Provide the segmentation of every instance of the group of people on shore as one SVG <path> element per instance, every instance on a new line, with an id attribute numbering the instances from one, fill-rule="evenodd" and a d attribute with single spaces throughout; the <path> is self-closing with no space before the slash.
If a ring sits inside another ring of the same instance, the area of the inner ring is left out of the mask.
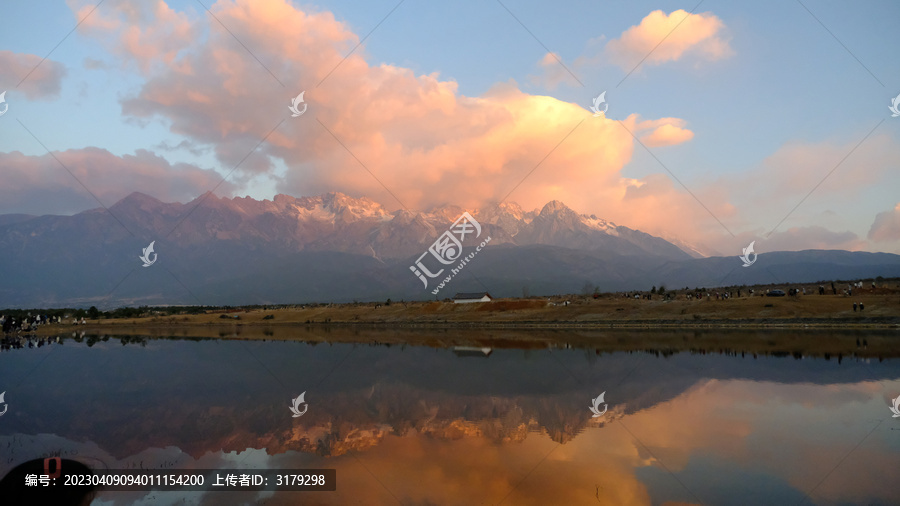
<path id="1" fill-rule="evenodd" d="M 698 289 L 692 290 L 687 289 L 680 294 L 676 291 L 671 291 L 660 293 L 638 291 L 628 292 L 620 292 L 621 298 L 632 298 L 636 300 L 678 300 L 682 294 L 684 300 L 725 300 L 737 298 L 769 295 L 770 290 L 761 291 L 759 292 L 745 287 L 734 290 L 714 291 L 707 291 Z M 832 282 L 830 288 L 831 294 L 852 297 L 854 289 L 865 291 L 864 283 L 860 281 L 848 284 L 846 289 L 841 289 Z M 800 288 L 788 288 L 785 295 L 793 297 L 817 293 L 812 287 L 808 293 L 805 286 Z M 818 295 L 825 295 L 829 291 L 825 285 L 818 285 Z M 854 311 L 858 308 L 863 310 L 863 303 L 854 303 Z M 877 288 L 874 282 L 870 286 L 873 291 Z M 598 297 L 596 292 L 594 298 Z"/>
<path id="2" fill-rule="evenodd" d="M 23 318 L 17 318 L 11 315 L 0 315 L 0 328 L 3 334 L 16 334 L 24 332 L 32 332 L 37 329 L 40 325 L 64 323 L 64 318 L 59 316 L 51 316 L 44 314 L 33 315 L 29 314 Z M 86 321 L 83 316 L 79 321 L 76 317 L 72 323 L 76 325 L 85 325 Z"/>
<path id="3" fill-rule="evenodd" d="M 31 316 L 30 314 L 24 318 L 16 318 L 10 315 L 0 315 L 0 327 L 5 335 L 6 334 L 32 331 L 40 325 L 53 322 L 54 318 L 46 315 L 39 315 Z"/>

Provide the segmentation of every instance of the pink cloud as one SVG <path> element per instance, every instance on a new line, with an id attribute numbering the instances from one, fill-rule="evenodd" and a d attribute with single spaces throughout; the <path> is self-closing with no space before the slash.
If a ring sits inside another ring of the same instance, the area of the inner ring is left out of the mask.
<path id="1" fill-rule="evenodd" d="M 900 202 L 892 210 L 886 211 L 878 214 L 875 219 L 868 233 L 868 238 L 873 241 L 879 242 L 900 241 Z"/>
<path id="2" fill-rule="evenodd" d="M 818 182 L 823 183 L 816 191 L 816 196 L 834 196 L 844 199 L 862 190 L 882 182 L 884 177 L 895 171 L 895 164 L 892 157 L 896 149 L 895 143 L 887 133 L 870 136 L 859 149 L 855 149 L 858 139 L 814 142 L 791 142 L 784 145 L 764 160 L 760 169 L 752 172 L 751 177 L 765 179 L 768 183 L 764 189 L 770 195 L 774 192 L 779 195 L 800 195 L 811 190 Z M 852 150 L 852 156 L 847 156 Z"/>
<path id="3" fill-rule="evenodd" d="M 820 226 L 807 226 L 805 227 L 793 227 L 783 231 L 774 233 L 762 242 L 766 251 L 792 251 L 810 249 L 820 249 L 827 250 L 838 249 L 854 251 L 866 249 L 866 242 L 850 231 L 836 232 Z"/>
<path id="4" fill-rule="evenodd" d="M 861 215 L 855 215 L 859 208 L 857 202 L 864 198 L 881 198 L 878 194 L 882 188 L 896 186 L 898 178 L 893 162 L 896 146 L 890 135 L 872 135 L 856 149 L 857 140 L 842 141 L 796 142 L 786 143 L 758 164 L 733 177 L 720 177 L 713 183 L 729 194 L 741 213 L 733 223 L 735 227 L 745 229 L 759 228 L 762 233 L 767 233 L 784 219 L 776 233 L 793 227 L 802 229 L 813 226 L 831 230 L 846 230 L 853 224 L 860 224 Z M 843 242 L 835 236 L 827 241 L 839 243 Z M 816 240 L 802 249 L 807 249 L 820 242 Z M 855 234 L 862 235 L 865 230 L 855 230 Z M 759 202 L 768 202 L 764 207 Z"/>
<path id="5" fill-rule="evenodd" d="M 30 99 L 44 99 L 58 97 L 61 89 L 61 82 L 66 73 L 66 68 L 60 63 L 48 59 L 41 62 L 42 58 L 33 54 L 17 53 L 5 50 L 0 50 L 0 75 L 0 91 L 14 89 L 23 93 Z M 27 77 L 19 86 L 21 80 Z"/>
<path id="6" fill-rule="evenodd" d="M 140 191 L 165 201 L 187 201 L 206 191 L 212 190 L 223 178 L 214 171 L 186 164 L 172 164 L 148 151 L 139 150 L 133 155 L 117 156 L 98 147 L 54 152 L 56 159 L 51 155 L 29 156 L 18 152 L 0 153 L 0 166 L 4 167 L 0 192 L 0 213 L 49 214 L 69 214 L 101 206 L 90 194 L 94 195 L 107 207 L 134 191 Z M 226 182 L 219 189 L 229 191 L 234 187 Z"/>
<path id="7" fill-rule="evenodd" d="M 656 10 L 647 15 L 640 23 L 623 32 L 620 38 L 609 41 L 605 51 L 610 60 L 628 71 L 646 57 L 644 64 L 656 65 L 681 59 L 684 55 L 690 52 L 708 60 L 713 61 L 731 56 L 733 52 L 725 34 L 725 24 L 717 17 L 709 13 L 691 14 L 683 10 L 677 10 L 667 15 L 662 10 Z"/>
<path id="8" fill-rule="evenodd" d="M 104 38 L 116 54 L 127 57 L 143 71 L 148 71 L 154 62 L 172 64 L 179 52 L 195 40 L 199 34 L 195 25 L 186 14 L 173 11 L 164 0 L 152 0 L 137 2 L 118 2 L 95 9 L 96 3 L 79 0 L 66 0 L 77 19 L 83 21 L 79 26 L 79 32 Z"/>

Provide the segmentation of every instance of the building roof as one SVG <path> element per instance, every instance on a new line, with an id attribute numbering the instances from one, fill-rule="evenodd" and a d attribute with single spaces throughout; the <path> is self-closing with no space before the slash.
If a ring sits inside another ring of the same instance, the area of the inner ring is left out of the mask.
<path id="1" fill-rule="evenodd" d="M 456 294 L 453 298 L 456 299 L 480 299 L 486 296 L 492 298 L 488 292 L 461 292 Z"/>
<path id="2" fill-rule="evenodd" d="M 461 346 L 457 346 L 453 348 L 453 352 L 458 356 L 463 357 L 488 357 L 492 352 L 492 348 L 488 347 L 475 347 Z"/>

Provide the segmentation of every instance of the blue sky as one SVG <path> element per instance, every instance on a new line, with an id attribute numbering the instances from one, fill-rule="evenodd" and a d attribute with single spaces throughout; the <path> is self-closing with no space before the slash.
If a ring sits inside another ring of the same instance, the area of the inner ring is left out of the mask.
<path id="1" fill-rule="evenodd" d="M 694 15 L 716 18 L 722 25 L 714 37 L 728 45 L 728 56 L 710 58 L 690 47 L 676 59 L 656 63 L 650 57 L 625 79 L 627 66 L 612 64 L 605 47 L 657 10 L 666 15 L 697 5 L 674 2 L 632 2 L 610 5 L 582 2 L 507 1 L 450 3 L 403 2 L 354 53 L 374 73 L 383 64 L 457 84 L 456 99 L 487 97 L 499 87 L 512 86 L 527 96 L 543 96 L 587 110 L 596 94 L 607 91 L 608 120 L 677 118 L 694 135 L 687 141 L 643 149 L 640 145 L 618 146 L 625 152 L 603 178 L 563 180 L 557 185 L 537 180 L 509 198 L 530 209 L 558 197 L 578 211 L 610 217 L 618 223 L 723 251 L 762 236 L 788 214 L 789 218 L 777 232 L 797 231 L 773 243 L 781 249 L 828 247 L 898 252 L 897 191 L 898 118 L 891 118 L 888 106 L 900 92 L 900 73 L 894 53 L 899 44 L 900 3 L 885 1 L 847 5 L 821 1 L 740 3 L 704 1 Z M 173 115 L 160 106 L 143 115 L 125 111 L 122 104 L 146 92 L 154 79 L 170 79 L 171 61 L 155 60 L 144 70 L 116 40 L 134 26 L 143 28 L 166 22 L 145 11 L 138 21 L 104 2 L 80 29 L 64 40 L 39 69 L 55 63 L 65 68 L 57 93 L 29 96 L 15 86 L 23 75 L 18 67 L 0 70 L 0 91 L 7 90 L 8 113 L 0 119 L 0 153 L 20 152 L 34 161 L 47 153 L 19 120 L 52 152 L 97 147 L 121 158 L 145 149 L 171 164 L 190 164 L 201 175 L 187 177 L 184 191 L 167 194 L 154 188 L 130 187 L 124 175 L 118 192 L 106 189 L 95 192 L 106 207 L 132 191 L 144 191 L 164 200 L 185 200 L 209 183 L 228 174 L 241 157 L 224 155 L 219 141 L 174 127 Z M 199 57 L 201 46 L 216 45 L 254 74 L 246 77 L 255 94 L 276 95 L 282 105 L 315 80 L 291 79 L 309 67 L 299 47 L 295 58 L 267 50 L 252 34 L 242 37 L 250 55 L 194 2 L 170 1 L 168 7 L 198 28 L 175 59 Z M 314 159 L 263 149 L 267 169 L 237 170 L 219 194 L 271 198 L 275 193 L 310 194 L 328 190 L 371 196 L 388 207 L 396 206 L 375 183 L 346 184 L 347 177 L 328 177 Z M 63 2 L 38 1 L 8 5 L 0 21 L 0 51 L 43 58 L 75 26 L 76 14 Z M 0 213 L 71 213 L 98 206 L 64 169 L 42 165 L 57 187 L 41 189 L 42 182 L 17 179 L 7 189 L 33 198 L 0 198 Z M 329 12 L 359 39 L 369 33 L 397 3 L 337 1 L 317 4 L 293 3 L 296 12 Z M 613 176 L 649 192 L 654 177 L 668 178 L 674 189 L 643 203 L 611 202 Z M 561 68 L 541 65 L 548 47 L 585 86 L 568 79 L 552 87 L 540 78 Z M 652 213 L 653 205 L 685 211 L 680 220 L 658 221 L 628 212 L 631 204 Z M 454 191 L 432 203 L 401 187 L 395 190 L 420 209 L 456 200 Z M 218 10 L 231 4 L 206 2 L 233 31 L 241 34 L 240 18 Z M 353 76 L 349 63 L 338 68 L 321 87 L 337 87 Z M 328 104 L 352 119 L 352 96 Z M 239 93 L 215 106 L 226 111 L 247 101 Z M 851 155 L 792 213 L 788 213 L 851 151 Z M 563 127 L 546 135 L 550 148 L 566 134 Z M 873 243 L 870 230 L 880 213 L 882 229 Z M 163 149 L 188 140 L 196 151 Z M 657 55 L 688 25 L 683 25 L 658 47 Z M 523 170 L 511 162 L 505 185 Z M 54 202 L 42 212 L 40 195 L 54 195 Z M 340 55 L 351 45 L 328 41 Z M 396 125 L 374 125 L 372 131 L 392 131 Z M 728 227 L 720 227 L 700 202 Z M 241 145 L 227 134 L 220 142 Z M 407 132 L 416 126 L 404 123 L 397 131 Z M 623 143 L 622 136 L 597 141 Z M 120 23 L 104 30 L 99 21 Z M 483 191 L 486 199 L 505 191 Z M 286 85 L 276 83 L 263 64 Z M 367 109 L 366 115 L 377 119 L 378 111 Z M 540 155 L 521 165 L 538 164 Z M 598 203 L 588 196 L 596 187 Z M 320 48 L 309 46 L 310 59 Z M 308 149 L 298 144 L 284 151 Z M 699 203 L 672 176 L 689 188 Z M 71 198 L 59 187 L 71 187 Z M 580 65 L 578 57 L 594 59 Z"/>

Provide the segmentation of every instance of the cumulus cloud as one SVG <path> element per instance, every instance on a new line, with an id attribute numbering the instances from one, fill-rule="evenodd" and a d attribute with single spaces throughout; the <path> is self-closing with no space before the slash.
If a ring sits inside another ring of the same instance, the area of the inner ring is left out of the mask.
<path id="1" fill-rule="evenodd" d="M 181 50 L 197 38 L 198 30 L 185 13 L 177 13 L 169 7 L 164 0 L 151 0 L 136 2 L 117 2 L 95 10 L 96 4 L 82 0 L 66 0 L 69 6 L 75 14 L 76 19 L 84 21 L 79 25 L 79 32 L 105 38 L 114 52 L 121 56 L 126 56 L 143 71 L 148 71 L 155 62 L 171 64 Z"/>
<path id="2" fill-rule="evenodd" d="M 653 11 L 644 18 L 639 25 L 630 27 L 617 39 L 610 40 L 605 49 L 605 53 L 610 61 L 626 70 L 630 70 L 645 58 L 644 64 L 654 65 L 677 60 L 690 53 L 707 60 L 713 61 L 731 56 L 733 51 L 725 34 L 725 25 L 718 17 L 710 13 L 691 14 L 679 9 L 667 15 L 661 10 Z"/>
<path id="3" fill-rule="evenodd" d="M 868 233 L 868 239 L 878 242 L 900 241 L 900 202 L 892 210 L 886 211 L 878 214 L 875 219 Z"/>
<path id="4" fill-rule="evenodd" d="M 19 53 L 0 49 L 0 90 L 15 90 L 24 93 L 28 99 L 44 99 L 58 97 L 61 89 L 61 82 L 66 73 L 66 68 L 60 63 L 48 59 L 41 62 L 42 58 L 33 54 Z M 19 86 L 20 80 L 27 77 Z"/>
<path id="5" fill-rule="evenodd" d="M 658 120 L 651 120 L 639 122 L 635 125 L 636 130 L 640 131 L 640 139 L 643 144 L 648 147 L 652 147 L 669 146 L 683 143 L 690 140 L 694 137 L 694 133 L 690 130 L 683 127 L 687 124 L 684 120 L 677 118 L 662 118 Z"/>
<path id="6" fill-rule="evenodd" d="M 166 54 L 156 55 L 163 67 L 151 75 L 137 94 L 122 101 L 124 114 L 138 119 L 163 118 L 173 132 L 212 147 L 218 159 L 228 171 L 265 139 L 258 151 L 241 163 L 238 173 L 248 177 L 273 174 L 277 159 L 289 168 L 277 190 L 292 194 L 309 194 L 336 190 L 370 197 L 397 208 L 391 192 L 410 208 L 424 208 L 449 202 L 471 207 L 502 198 L 521 182 L 510 198 L 530 208 L 557 198 L 576 208 L 588 210 L 597 202 L 621 198 L 625 190 L 618 173 L 631 157 L 634 141 L 614 120 L 593 117 L 585 108 L 550 97 L 525 94 L 513 82 L 500 83 L 480 97 L 459 95 L 456 82 L 441 79 L 437 74 L 416 75 L 408 69 L 387 64 L 369 65 L 361 49 L 343 59 L 360 38 L 330 13 L 301 11 L 283 0 L 253 1 L 218 1 L 210 11 L 277 76 L 278 82 L 217 23 L 210 23 L 209 33 L 168 61 Z M 668 118 L 647 135 L 658 145 L 683 142 L 687 137 L 679 120 Z M 309 110 L 302 118 L 290 118 L 287 108 L 291 98 L 304 89 Z M 137 34 L 157 34 L 155 27 L 135 26 Z"/>
<path id="7" fill-rule="evenodd" d="M 37 156 L 29 156 L 18 152 L 0 153 L 0 165 L 3 169 L 0 191 L 0 213 L 49 214 L 69 214 L 100 206 L 91 193 L 108 207 L 134 191 L 140 191 L 164 201 L 188 201 L 213 188 L 221 181 L 222 177 L 213 170 L 205 170 L 189 164 L 172 164 L 149 151 L 139 150 L 133 155 L 117 156 L 98 147 L 70 150 Z M 233 187 L 227 181 L 219 188 L 229 192 Z"/>
<path id="8" fill-rule="evenodd" d="M 650 12 L 640 23 L 624 31 L 619 38 L 607 41 L 603 36 L 590 40 L 583 52 L 565 65 L 578 75 L 587 68 L 610 64 L 618 66 L 630 72 L 637 64 L 654 65 L 680 60 L 688 55 L 707 61 L 713 61 L 731 57 L 735 53 L 730 46 L 725 24 L 716 16 L 710 13 L 690 14 L 683 10 L 677 10 L 667 15 L 661 10 Z M 562 83 L 575 86 L 580 84 L 561 63 L 562 59 L 558 54 L 547 52 L 537 65 L 540 73 L 529 76 L 531 84 L 552 90 Z"/>
<path id="9" fill-rule="evenodd" d="M 636 144 L 629 130 L 649 149 L 686 143 L 695 136 L 684 119 L 627 117 L 622 123 L 603 117 L 594 118 L 583 106 L 521 91 L 515 82 L 499 83 L 481 96 L 460 95 L 457 83 L 434 74 L 418 75 L 405 67 L 367 62 L 364 46 L 345 57 L 361 38 L 330 13 L 299 9 L 284 0 L 222 0 L 209 6 L 218 21 L 195 25 L 207 27 L 203 34 L 162 26 L 174 19 L 179 27 L 187 17 L 157 2 L 147 7 L 122 6 L 108 10 L 82 30 L 116 46 L 111 52 L 153 71 L 139 89 L 121 101 L 124 115 L 141 121 L 162 120 L 194 150 L 211 149 L 225 173 L 241 163 L 233 178 L 267 178 L 277 181 L 278 192 L 301 196 L 336 191 L 372 198 L 392 208 L 425 209 L 448 202 L 471 208 L 507 197 L 529 209 L 557 198 L 580 212 L 593 213 L 632 228 L 726 251 L 735 249 L 719 221 L 738 231 L 772 226 L 840 160 L 850 148 L 838 142 L 785 146 L 759 166 L 733 178 L 716 172 L 698 182 L 685 179 L 689 192 L 659 165 L 639 168 L 647 174 L 636 178 L 623 178 L 622 169 L 631 162 Z M 710 14 L 696 14 L 685 20 L 647 60 L 652 64 L 680 59 L 691 52 L 712 60 L 730 55 L 722 21 Z M 874 135 L 819 188 L 811 200 L 853 196 L 854 189 L 883 180 L 892 141 Z M 640 53 L 640 59 L 687 14 L 680 10 L 668 15 L 656 11 L 604 47 L 622 63 Z M 858 238 L 786 222 L 793 230 L 781 240 L 794 249 L 845 244 L 854 249 Z M 299 118 L 290 118 L 289 101 L 304 89 L 308 112 Z M 541 62 L 556 82 L 563 82 L 565 70 L 550 53 Z M 181 45 L 143 48 L 169 35 Z M 799 208 L 793 219 L 802 219 L 805 207 Z M 670 166 L 676 178 L 684 168 Z M 127 36 L 133 37 L 133 44 L 120 43 Z M 757 202 L 776 202 L 762 208 Z"/>

